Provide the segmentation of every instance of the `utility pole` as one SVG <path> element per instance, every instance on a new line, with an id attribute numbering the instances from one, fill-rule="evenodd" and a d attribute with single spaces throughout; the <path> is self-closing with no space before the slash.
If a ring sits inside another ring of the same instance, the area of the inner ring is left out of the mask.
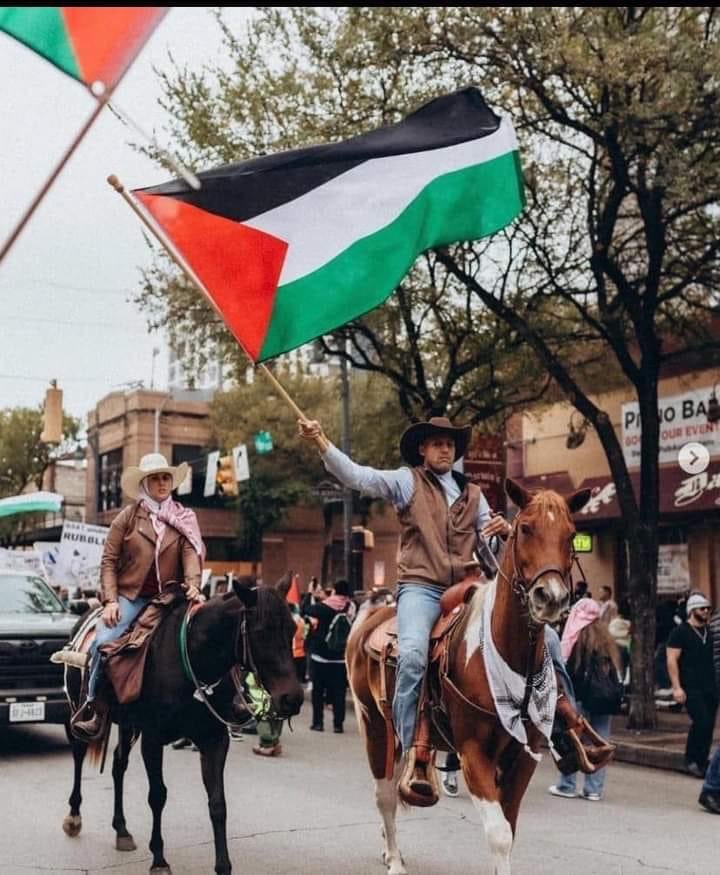
<path id="1" fill-rule="evenodd" d="M 341 439 L 343 452 L 349 456 L 351 452 L 350 399 L 349 376 L 349 368 L 347 359 L 342 356 L 340 360 L 341 370 L 342 425 L 342 435 Z M 343 486 L 343 515 L 344 547 L 344 577 L 350 584 L 352 591 L 353 585 L 351 578 L 351 541 L 352 519 L 352 491 L 348 488 Z M 345 345 L 345 350 L 349 349 L 347 339 Z"/>

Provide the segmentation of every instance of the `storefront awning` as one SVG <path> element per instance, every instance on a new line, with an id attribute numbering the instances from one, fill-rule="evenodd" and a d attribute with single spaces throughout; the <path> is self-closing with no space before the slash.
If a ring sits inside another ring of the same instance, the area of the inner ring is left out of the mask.
<path id="1" fill-rule="evenodd" d="M 720 462 L 714 462 L 701 474 L 689 475 L 677 465 L 669 466 L 660 469 L 660 515 L 677 515 L 698 511 L 720 510 Z M 620 517 L 615 484 L 609 475 L 587 478 L 575 488 L 567 471 L 516 479 L 527 489 L 552 489 L 565 496 L 580 488 L 590 488 L 593 492 L 591 498 L 582 510 L 574 516 L 576 523 L 612 520 Z M 631 472 L 631 478 L 636 497 L 640 491 L 640 472 Z"/>
<path id="2" fill-rule="evenodd" d="M 720 510 L 720 463 L 711 463 L 706 472 L 690 476 L 677 465 L 669 466 L 660 470 L 660 514 L 664 516 L 684 514 L 697 511 Z M 575 517 L 576 521 L 588 521 L 616 519 L 620 517 L 620 513 L 615 484 L 609 476 L 588 478 L 581 483 L 579 488 L 593 488 L 593 495 L 587 504 Z M 640 492 L 640 472 L 631 472 L 631 479 L 636 497 Z"/>

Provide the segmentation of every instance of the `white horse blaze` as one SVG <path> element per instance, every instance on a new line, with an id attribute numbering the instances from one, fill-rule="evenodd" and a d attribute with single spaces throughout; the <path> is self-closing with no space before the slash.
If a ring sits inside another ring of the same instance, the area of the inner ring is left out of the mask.
<path id="1" fill-rule="evenodd" d="M 499 802 L 490 802 L 471 795 L 472 801 L 482 816 L 486 837 L 493 859 L 494 875 L 510 875 L 511 871 L 510 864 L 510 854 L 512 849 L 513 839 L 512 831 L 509 823 L 505 817 Z"/>

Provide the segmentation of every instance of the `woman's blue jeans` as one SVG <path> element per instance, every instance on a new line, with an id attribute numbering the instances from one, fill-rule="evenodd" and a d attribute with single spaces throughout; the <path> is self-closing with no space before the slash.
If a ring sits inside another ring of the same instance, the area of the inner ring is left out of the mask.
<path id="1" fill-rule="evenodd" d="M 419 697 L 428 661 L 430 635 L 433 625 L 440 615 L 440 599 L 443 593 L 442 588 L 420 583 L 405 583 L 398 586 L 397 604 L 398 658 L 393 705 L 393 721 L 404 752 L 413 744 Z"/>
<path id="2" fill-rule="evenodd" d="M 115 627 L 108 627 L 100 617 L 96 624 L 96 636 L 91 648 L 91 656 L 89 669 L 88 692 L 88 701 L 94 700 L 102 666 L 102 656 L 99 647 L 118 638 L 127 631 L 143 609 L 149 602 L 150 598 L 138 597 L 133 601 L 119 595 L 118 601 L 120 613 L 120 621 Z"/>
<path id="3" fill-rule="evenodd" d="M 602 796 L 607 772 L 607 766 L 590 774 L 584 774 L 583 795 L 596 794 Z M 580 711 L 593 728 L 602 736 L 606 738 L 610 737 L 611 715 L 590 714 L 580 703 Z M 575 793 L 577 773 L 573 773 L 569 775 L 562 775 L 556 786 L 560 789 Z"/>

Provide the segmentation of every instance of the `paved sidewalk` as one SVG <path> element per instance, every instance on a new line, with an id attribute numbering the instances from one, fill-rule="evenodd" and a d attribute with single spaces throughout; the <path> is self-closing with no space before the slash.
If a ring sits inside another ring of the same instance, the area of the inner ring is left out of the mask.
<path id="1" fill-rule="evenodd" d="M 685 771 L 684 751 L 690 721 L 686 712 L 675 713 L 670 711 L 658 710 L 658 726 L 656 730 L 648 731 L 635 731 L 627 728 L 627 715 L 620 715 L 613 718 L 611 737 L 613 742 L 618 745 L 615 760 L 639 765 L 682 772 Z M 714 740 L 716 746 L 720 741 L 720 725 L 716 725 Z"/>

